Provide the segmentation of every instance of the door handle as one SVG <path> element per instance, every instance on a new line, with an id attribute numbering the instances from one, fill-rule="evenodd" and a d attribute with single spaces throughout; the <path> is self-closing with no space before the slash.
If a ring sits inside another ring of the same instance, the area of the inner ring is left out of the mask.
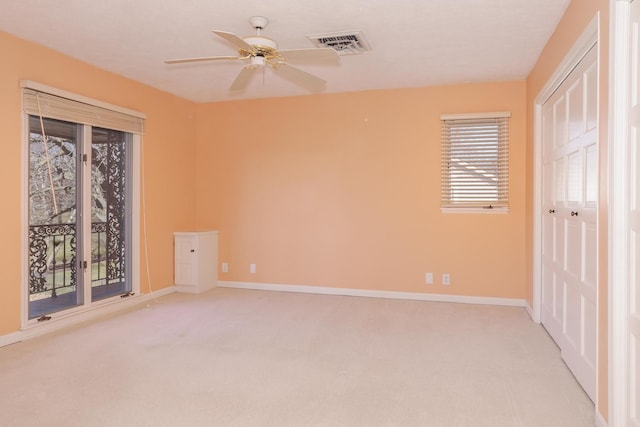
<path id="1" fill-rule="evenodd" d="M 553 209 L 549 209 L 548 213 L 549 212 L 551 214 L 555 213 L 555 210 Z"/>
<path id="2" fill-rule="evenodd" d="M 571 211 L 571 216 L 578 216 L 578 212 L 576 211 Z"/>
<path id="3" fill-rule="evenodd" d="M 191 249 L 190 252 L 193 253 L 196 251 L 193 249 Z"/>

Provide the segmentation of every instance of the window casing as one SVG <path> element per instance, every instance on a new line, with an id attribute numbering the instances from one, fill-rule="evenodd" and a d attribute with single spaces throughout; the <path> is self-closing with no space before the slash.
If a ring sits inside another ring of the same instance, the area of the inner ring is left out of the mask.
<path id="1" fill-rule="evenodd" d="M 508 211 L 508 133 L 510 113 L 488 113 L 484 114 L 461 114 L 441 116 L 442 169 L 441 174 L 441 206 L 443 211 L 471 211 L 504 212 Z"/>
<path id="2" fill-rule="evenodd" d="M 26 139 L 24 157 L 27 162 L 25 209 L 25 247 L 29 249 L 23 265 L 27 272 L 23 294 L 23 326 L 35 322 L 35 317 L 90 309 L 96 305 L 127 292 L 139 293 L 139 228 L 139 169 L 141 141 L 145 115 L 119 107 L 25 80 L 22 84 Z"/>

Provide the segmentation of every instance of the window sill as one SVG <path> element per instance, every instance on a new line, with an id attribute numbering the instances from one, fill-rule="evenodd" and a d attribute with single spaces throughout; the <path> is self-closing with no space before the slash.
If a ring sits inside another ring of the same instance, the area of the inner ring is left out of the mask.
<path id="1" fill-rule="evenodd" d="M 475 208 L 461 207 L 457 208 L 453 207 L 446 207 L 441 209 L 441 213 L 446 214 L 509 214 L 509 207 L 501 207 L 488 209 L 486 208 Z"/>

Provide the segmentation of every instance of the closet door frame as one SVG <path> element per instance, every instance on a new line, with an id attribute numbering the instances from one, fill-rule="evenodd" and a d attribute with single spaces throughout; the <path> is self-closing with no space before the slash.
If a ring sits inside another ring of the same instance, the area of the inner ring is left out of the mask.
<path id="1" fill-rule="evenodd" d="M 533 305 L 526 304 L 526 308 L 533 321 L 541 324 L 542 312 L 542 232 L 543 202 L 542 198 L 543 172 L 543 106 L 551 97 L 586 55 L 592 48 L 599 49 L 599 24 L 600 16 L 598 12 L 585 28 L 582 34 L 576 41 L 536 98 L 533 105 L 534 115 L 533 184 L 533 260 L 532 266 L 533 296 Z M 596 353 L 596 391 L 599 390 L 597 370 L 599 366 L 598 355 Z M 598 393 L 596 392 L 595 403 L 598 409 Z M 598 52 L 598 66 L 600 56 Z M 599 336 L 599 330 L 595 333 Z M 596 343 L 596 348 L 600 347 Z"/>

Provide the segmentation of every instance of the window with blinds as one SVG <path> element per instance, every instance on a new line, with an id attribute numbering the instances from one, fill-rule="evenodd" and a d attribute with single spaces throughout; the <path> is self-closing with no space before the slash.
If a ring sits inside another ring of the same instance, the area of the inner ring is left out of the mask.
<path id="1" fill-rule="evenodd" d="M 508 210 L 508 133 L 510 113 L 488 113 L 484 114 L 447 115 L 441 116 L 442 168 L 441 207 L 445 209 L 491 209 Z"/>

